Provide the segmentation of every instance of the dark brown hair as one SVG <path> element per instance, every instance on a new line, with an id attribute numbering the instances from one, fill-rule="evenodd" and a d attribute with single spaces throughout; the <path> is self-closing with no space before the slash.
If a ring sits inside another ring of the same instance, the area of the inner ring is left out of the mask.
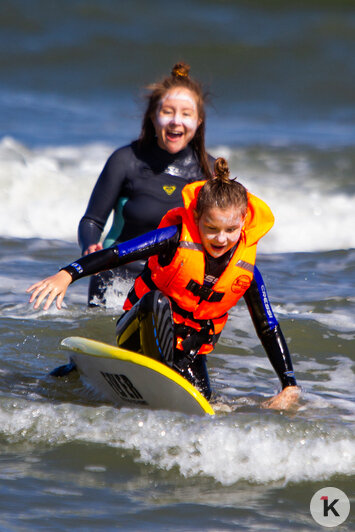
<path id="1" fill-rule="evenodd" d="M 165 77 L 160 81 L 152 84 L 147 87 L 150 92 L 148 96 L 148 104 L 143 119 L 141 133 L 139 139 L 140 145 L 144 148 L 149 148 L 155 139 L 155 129 L 152 120 L 152 118 L 156 113 L 161 100 L 168 90 L 178 87 L 182 87 L 191 90 L 196 96 L 198 116 L 201 121 L 193 138 L 190 143 L 197 155 L 201 167 L 206 178 L 211 178 L 211 172 L 208 160 L 208 157 L 205 146 L 205 103 L 207 96 L 199 82 L 193 79 L 189 76 L 190 66 L 182 62 L 174 65 L 170 76 Z"/>
<path id="2" fill-rule="evenodd" d="M 233 206 L 241 211 L 243 217 L 246 215 L 248 202 L 246 188 L 234 178 L 230 180 L 230 173 L 227 161 L 221 157 L 215 160 L 214 177 L 206 182 L 204 186 L 200 190 L 197 198 L 196 209 L 196 213 L 199 219 L 205 211 L 211 208 L 217 207 L 223 209 Z"/>

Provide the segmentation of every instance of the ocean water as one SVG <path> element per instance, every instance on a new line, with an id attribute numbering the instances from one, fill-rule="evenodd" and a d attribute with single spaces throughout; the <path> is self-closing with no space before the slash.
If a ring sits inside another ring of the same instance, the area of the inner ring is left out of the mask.
<path id="1" fill-rule="evenodd" d="M 0 41 L 4 52 L 0 59 L 0 361 L 0 531 L 51 530 L 125 530 L 140 531 L 321 530 L 310 514 L 309 503 L 317 490 L 331 485 L 344 491 L 352 502 L 352 514 L 336 530 L 354 529 L 355 406 L 354 401 L 355 156 L 354 53 L 355 8 L 351 0 L 287 2 L 192 0 L 178 3 L 100 0 L 45 1 L 3 0 L 0 21 Z M 277 219 L 274 228 L 260 244 L 258 261 L 276 314 L 289 345 L 302 395 L 297 409 L 282 413 L 262 409 L 261 402 L 279 390 L 278 381 L 258 341 L 243 301 L 233 312 L 209 365 L 213 389 L 232 410 L 212 417 L 189 417 L 178 413 L 116 408 L 96 398 L 76 376 L 54 380 L 47 372 L 68 359 L 68 351 L 59 346 L 62 337 L 78 335 L 114 343 L 114 326 L 130 284 L 122 282 L 110 288 L 108 309 L 86 308 L 87 279 L 71 286 L 63 310 L 33 311 L 24 289 L 80 255 L 75 233 L 94 184 L 110 152 L 139 135 L 145 85 L 166 73 L 180 58 L 191 64 L 191 71 L 211 92 L 207 126 L 207 143 L 210 153 L 227 157 L 233 174 L 270 205 Z"/>

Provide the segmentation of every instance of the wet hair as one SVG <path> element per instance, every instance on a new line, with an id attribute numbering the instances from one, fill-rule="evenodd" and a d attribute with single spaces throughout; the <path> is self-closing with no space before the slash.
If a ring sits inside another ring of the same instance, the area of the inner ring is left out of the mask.
<path id="1" fill-rule="evenodd" d="M 156 113 L 162 99 L 168 90 L 181 87 L 189 90 L 195 94 L 197 106 L 198 116 L 201 122 L 197 129 L 193 139 L 190 142 L 197 156 L 203 172 L 206 178 L 212 177 L 211 171 L 205 146 L 205 104 L 207 96 L 200 83 L 193 79 L 189 76 L 190 66 L 183 62 L 174 65 L 170 75 L 155 83 L 148 85 L 147 89 L 150 91 L 147 98 L 148 104 L 143 119 L 141 133 L 139 139 L 139 143 L 143 149 L 150 148 L 156 136 L 155 130 L 152 118 Z"/>
<path id="2" fill-rule="evenodd" d="M 241 211 L 243 217 L 246 215 L 248 202 L 247 196 L 247 192 L 244 186 L 235 179 L 230 179 L 230 173 L 227 161 L 221 157 L 216 159 L 214 169 L 214 176 L 206 182 L 199 192 L 195 210 L 199 219 L 205 211 L 215 207 L 223 209 L 233 206 Z"/>

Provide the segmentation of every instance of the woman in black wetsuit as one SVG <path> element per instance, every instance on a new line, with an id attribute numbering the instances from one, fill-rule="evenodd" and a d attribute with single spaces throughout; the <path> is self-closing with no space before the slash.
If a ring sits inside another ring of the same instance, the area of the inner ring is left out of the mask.
<path id="1" fill-rule="evenodd" d="M 181 191 L 187 183 L 210 177 L 214 159 L 205 152 L 205 112 L 204 107 L 205 97 L 200 84 L 189 77 L 189 66 L 183 63 L 175 64 L 170 76 L 148 87 L 150 92 L 139 139 L 124 147 L 117 149 L 109 158 L 94 188 L 86 211 L 79 225 L 78 236 L 83 255 L 97 251 L 117 243 L 131 239 L 156 228 L 164 214 L 171 208 L 182 206 Z M 138 261 L 91 277 L 88 298 L 89 305 L 105 304 L 105 291 L 109 282 L 117 275 L 123 278 L 133 278 L 143 269 L 144 261 Z M 111 211 L 115 211 L 113 224 L 103 244 L 99 241 Z"/>

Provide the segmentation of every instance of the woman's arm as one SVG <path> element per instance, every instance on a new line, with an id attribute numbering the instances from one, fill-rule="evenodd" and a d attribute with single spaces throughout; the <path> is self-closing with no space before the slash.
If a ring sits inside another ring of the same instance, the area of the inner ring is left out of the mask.
<path id="1" fill-rule="evenodd" d="M 79 224 L 78 231 L 78 240 L 83 254 L 91 253 L 103 248 L 99 241 L 109 215 L 116 206 L 121 193 L 124 182 L 128 169 L 132 166 L 134 157 L 133 152 L 130 146 L 126 146 L 115 151 L 108 159 L 100 175 L 92 192 L 86 211 Z"/>

